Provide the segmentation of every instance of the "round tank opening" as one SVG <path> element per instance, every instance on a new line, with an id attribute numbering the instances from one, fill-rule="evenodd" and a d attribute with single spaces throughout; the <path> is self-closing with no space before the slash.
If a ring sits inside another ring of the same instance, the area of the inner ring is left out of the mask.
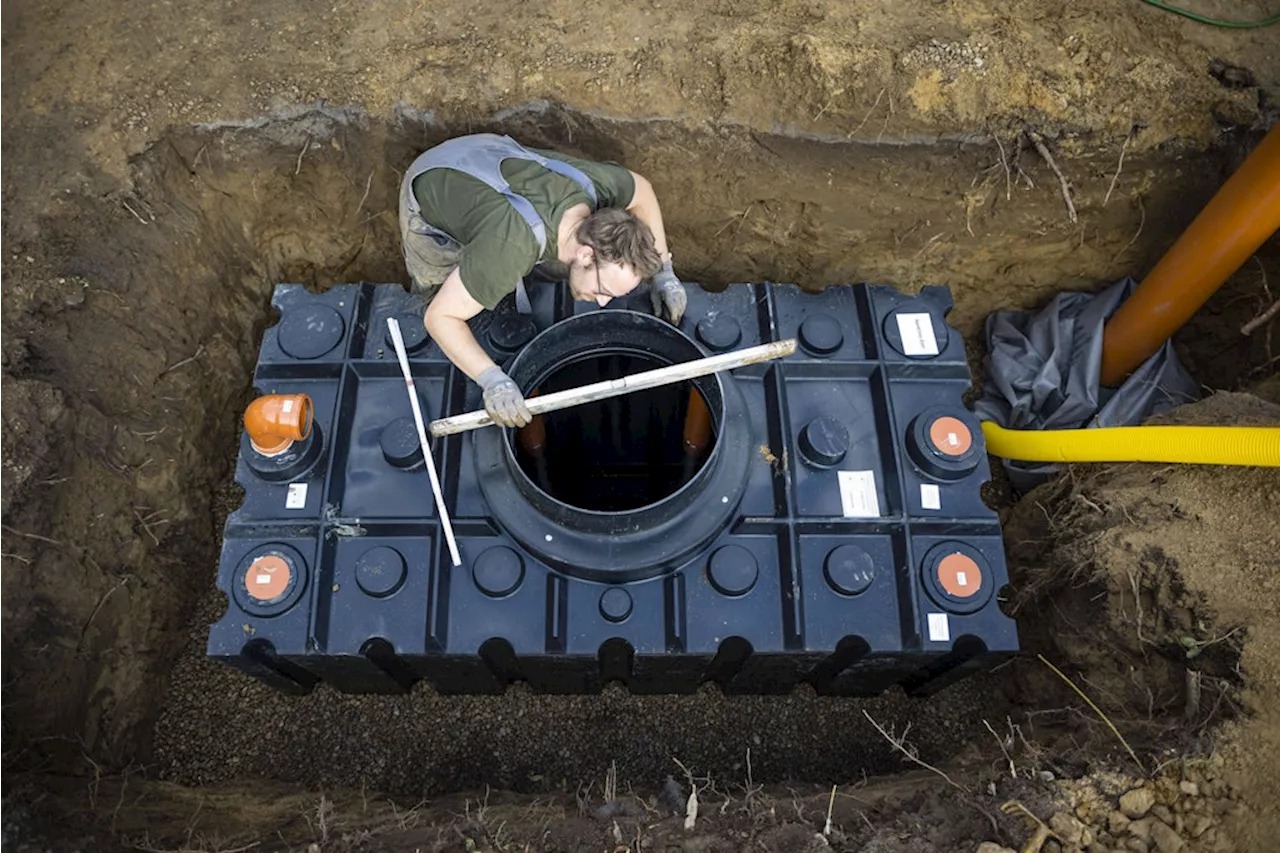
<path id="1" fill-rule="evenodd" d="M 537 416 L 531 424 L 514 432 L 513 446 L 518 464 L 531 481 L 553 498 L 574 508 L 595 512 L 624 512 L 654 504 L 675 493 L 703 467 L 716 442 L 716 420 L 705 396 L 694 381 L 685 382 L 649 389 Z M 595 354 L 560 364 L 544 377 L 528 395 L 551 393 L 667 366 L 669 362 L 648 354 L 626 353 Z"/>

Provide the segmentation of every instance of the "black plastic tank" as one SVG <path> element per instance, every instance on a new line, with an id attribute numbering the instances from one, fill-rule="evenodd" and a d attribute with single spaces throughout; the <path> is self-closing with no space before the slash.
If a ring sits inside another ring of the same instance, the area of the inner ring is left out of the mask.
<path id="1" fill-rule="evenodd" d="M 347 692 L 404 692 L 422 678 L 444 693 L 499 692 L 517 680 L 543 692 L 592 692 L 615 680 L 643 693 L 688 693 L 710 680 L 730 692 L 779 693 L 806 682 L 823 694 L 874 695 L 895 684 L 924 695 L 1017 653 L 1016 627 L 997 605 L 1007 578 L 998 519 L 978 496 L 989 471 L 979 423 L 961 401 L 971 381 L 961 338 L 944 322 L 952 301 L 942 286 L 909 295 L 878 285 L 836 286 L 814 295 L 784 284 L 738 284 L 716 294 L 689 285 L 689 308 L 679 328 L 652 316 L 646 293 L 599 307 L 571 301 L 562 282 L 532 286 L 533 313 L 521 316 L 506 306 L 473 322 L 478 341 L 530 397 L 772 341 L 796 338 L 794 356 L 543 415 L 521 430 L 490 427 L 435 440 L 434 454 L 463 565 L 452 566 L 418 444 L 406 388 L 385 330 L 389 315 L 402 323 L 423 414 L 429 419 L 481 409 L 480 389 L 449 363 L 410 311 L 400 285 L 345 285 L 315 295 L 296 285 L 279 285 L 274 300 L 282 320 L 265 333 L 254 381 L 259 394 L 308 394 L 316 420 L 307 445 L 297 447 L 289 464 L 262 459 L 243 441 L 236 473 L 246 501 L 227 521 L 219 579 L 229 610 L 210 630 L 208 654 L 286 691 L 305 692 L 321 680 Z"/>

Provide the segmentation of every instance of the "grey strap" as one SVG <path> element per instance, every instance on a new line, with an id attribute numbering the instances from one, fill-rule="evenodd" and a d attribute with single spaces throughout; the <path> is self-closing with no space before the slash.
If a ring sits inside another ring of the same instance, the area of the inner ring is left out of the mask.
<path id="1" fill-rule="evenodd" d="M 495 134 L 475 134 L 449 140 L 421 154 L 406 171 L 401 187 L 401 205 L 414 217 L 421 221 L 421 209 L 412 191 L 412 183 L 420 175 L 434 168 L 450 168 L 476 178 L 503 195 L 530 228 L 537 244 L 539 260 L 545 254 L 547 241 L 546 226 L 528 199 L 512 191 L 501 171 L 501 162 L 511 158 L 530 160 L 577 183 L 591 201 L 593 208 L 599 201 L 593 184 L 586 174 L 568 163 L 530 151 L 508 136 Z M 516 284 L 517 311 L 522 314 L 531 313 L 531 304 L 522 278 Z"/>

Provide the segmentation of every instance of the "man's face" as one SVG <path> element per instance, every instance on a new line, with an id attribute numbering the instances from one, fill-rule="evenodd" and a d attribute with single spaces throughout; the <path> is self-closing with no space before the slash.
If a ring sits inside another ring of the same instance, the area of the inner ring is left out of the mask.
<path id="1" fill-rule="evenodd" d="M 571 265 L 568 280 L 569 286 L 575 300 L 580 301 L 594 301 L 603 308 L 612 298 L 625 296 L 635 289 L 641 282 L 640 276 L 630 267 L 614 262 L 597 262 L 593 259 L 590 263 L 575 262 Z"/>

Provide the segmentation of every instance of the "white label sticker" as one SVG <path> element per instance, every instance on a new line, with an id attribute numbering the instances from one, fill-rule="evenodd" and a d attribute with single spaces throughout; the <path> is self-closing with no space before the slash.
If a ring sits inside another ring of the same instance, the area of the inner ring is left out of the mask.
<path id="1" fill-rule="evenodd" d="M 290 399 L 286 399 L 282 405 L 282 411 L 287 414 L 291 412 L 294 404 L 294 400 Z"/>
<path id="2" fill-rule="evenodd" d="M 967 580 L 966 573 L 962 572 L 956 572 L 956 581 L 958 586 L 963 587 L 967 586 Z"/>
<path id="3" fill-rule="evenodd" d="M 838 479 L 844 517 L 876 518 L 880 516 L 874 471 L 839 471 Z"/>
<path id="4" fill-rule="evenodd" d="M 915 356 L 920 355 L 935 356 L 939 354 L 937 339 L 934 334 L 931 315 L 927 313 L 898 313 L 896 317 L 902 343 L 902 350 L 906 355 Z"/>
<path id="5" fill-rule="evenodd" d="M 308 487 L 307 483 L 293 483 L 288 486 L 285 508 L 288 509 L 300 509 L 305 507 L 307 495 Z"/>
<path id="6" fill-rule="evenodd" d="M 941 508 L 940 499 L 940 489 L 938 485 L 934 484 L 921 484 L 920 489 L 921 502 L 924 509 L 928 509 L 937 510 Z"/>
<path id="7" fill-rule="evenodd" d="M 929 639 L 934 642 L 950 642 L 949 623 L 948 616 L 943 613 L 930 613 L 927 615 Z"/>
<path id="8" fill-rule="evenodd" d="M 271 583 L 272 579 L 271 575 L 267 574 L 260 574 L 256 576 L 256 584 L 263 585 Z"/>

